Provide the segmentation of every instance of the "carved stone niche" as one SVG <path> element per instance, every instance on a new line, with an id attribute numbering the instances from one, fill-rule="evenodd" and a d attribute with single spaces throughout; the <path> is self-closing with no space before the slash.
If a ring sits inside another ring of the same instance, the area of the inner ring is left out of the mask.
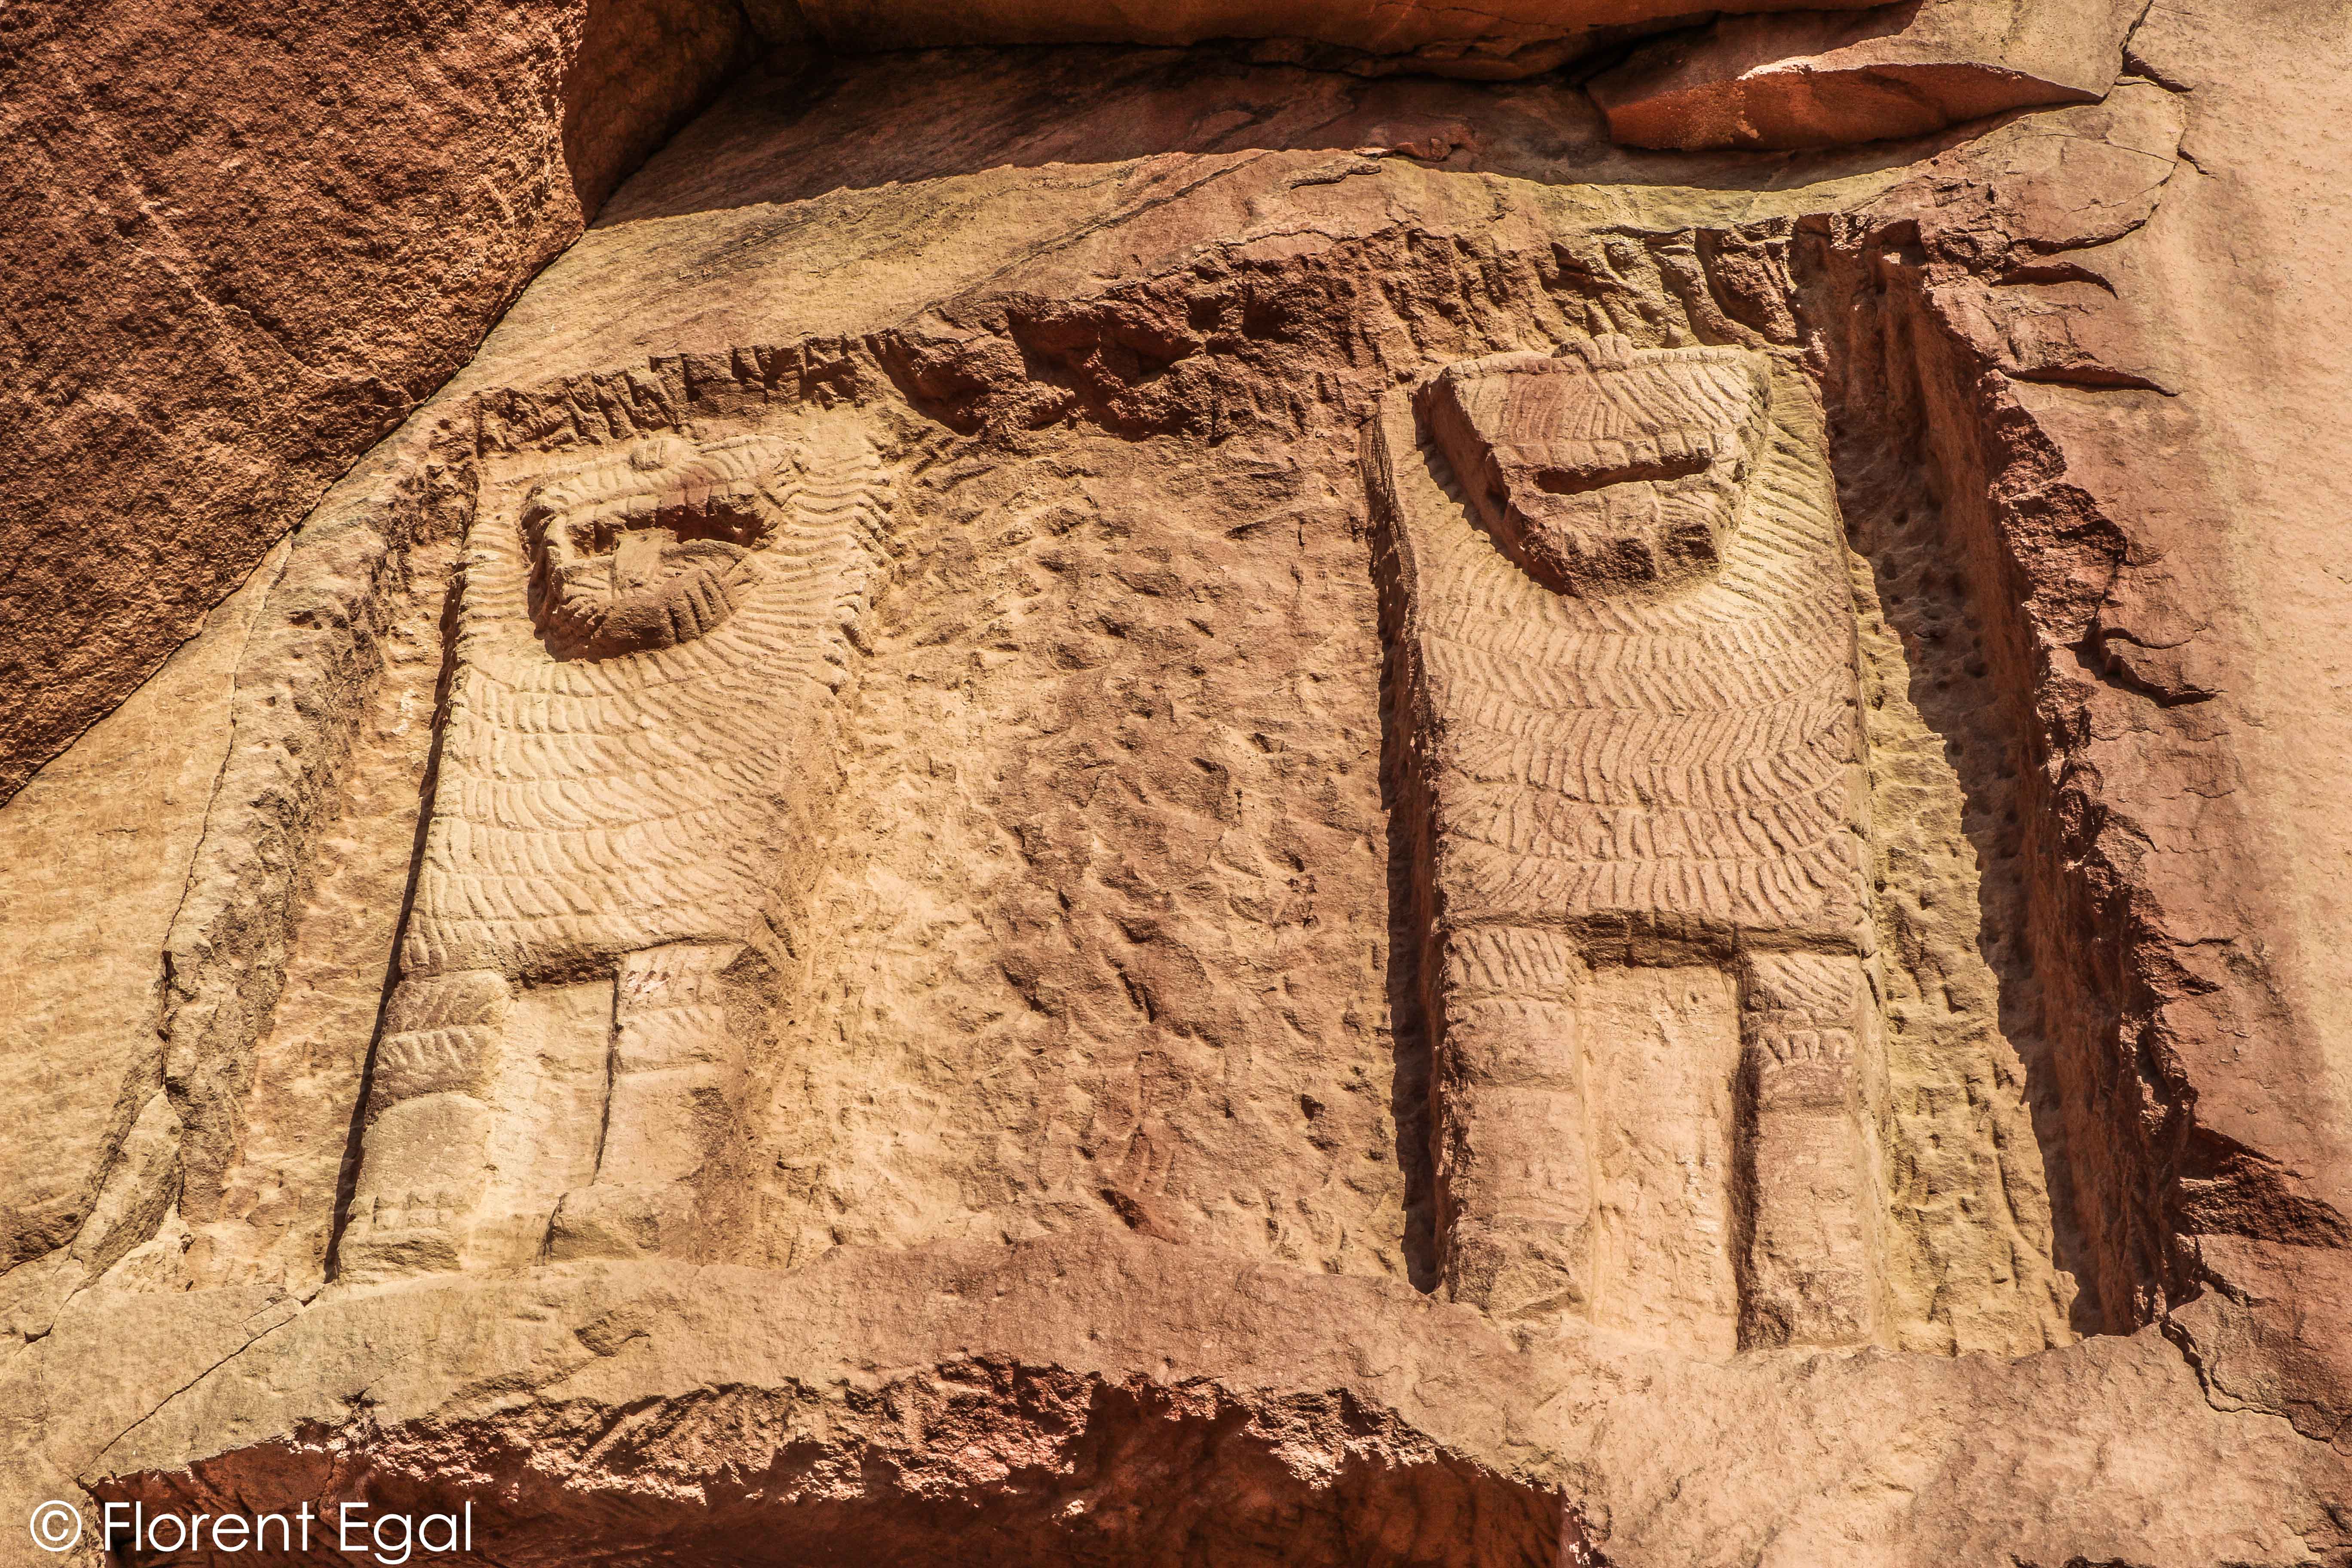
<path id="1" fill-rule="evenodd" d="M 834 709 L 855 655 L 850 635 L 878 567 L 888 479 L 853 414 L 842 410 L 725 438 L 667 434 L 576 456 L 528 455 L 488 475 L 467 542 L 452 688 L 413 909 L 398 951 L 400 974 L 373 1050 L 356 1185 L 337 1257 L 345 1278 L 525 1264 L 539 1258 L 698 1251 L 739 1152 L 747 1047 L 761 1033 L 795 862 L 808 861 L 808 816 L 835 775 Z"/>
<path id="2" fill-rule="evenodd" d="M 1405 809 L 1417 844 L 1422 986 L 1434 1039 L 1433 1128 L 1442 1284 L 1507 1320 L 1581 1316 L 1598 1326 L 1708 1356 L 1782 1345 L 1854 1345 L 1885 1342 L 1882 993 L 1864 869 L 1869 824 L 1851 591 L 1816 409 L 1795 371 L 1759 353 L 1717 347 L 1645 350 L 1606 339 L 1457 363 L 1389 402 L 1368 436 L 1367 475 L 1390 554 L 1406 691 Z"/>

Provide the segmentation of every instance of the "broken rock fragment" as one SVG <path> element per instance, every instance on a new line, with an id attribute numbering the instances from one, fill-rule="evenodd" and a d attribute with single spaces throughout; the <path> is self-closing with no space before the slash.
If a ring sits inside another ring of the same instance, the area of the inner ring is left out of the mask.
<path id="1" fill-rule="evenodd" d="M 1677 150 L 1821 147 L 1927 134 L 1953 124 L 2028 107 L 2097 101 L 2120 71 L 2122 44 L 2139 9 L 2107 0 L 2080 5 L 2029 5 L 2021 0 L 1916 0 L 1861 13 L 1814 12 L 1725 17 L 1709 29 L 1647 46 L 1590 84 L 1615 141 L 1627 145 Z"/>

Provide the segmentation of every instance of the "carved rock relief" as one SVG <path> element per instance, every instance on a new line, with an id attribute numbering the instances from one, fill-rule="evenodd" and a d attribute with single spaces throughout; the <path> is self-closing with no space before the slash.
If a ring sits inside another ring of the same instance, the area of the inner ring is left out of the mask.
<path id="1" fill-rule="evenodd" d="M 1577 595 L 1690 583 L 1719 568 L 1769 397 L 1758 356 L 1729 349 L 1635 356 L 1629 339 L 1605 336 L 1554 354 L 1505 353 L 1448 365 L 1421 394 L 1421 410 L 1490 535 L 1530 576 L 1561 593 Z"/>
<path id="2" fill-rule="evenodd" d="M 1918 828 L 1930 814 L 1890 808 L 1883 771 L 1891 721 L 1864 709 L 1890 688 L 1900 694 L 1909 660 L 1915 692 L 1966 663 L 1970 595 L 1979 608 L 2007 615 L 2015 609 L 2002 593 L 1982 591 L 1988 567 L 1968 566 L 1972 582 L 1958 582 L 1970 541 L 2001 537 L 1991 523 L 1967 536 L 1948 513 L 1926 506 L 1911 549 L 1949 616 L 1955 646 L 1942 653 L 1899 647 L 1885 625 L 1873 634 L 1865 571 L 1853 574 L 1850 596 L 1835 592 L 1840 561 L 1824 462 L 1795 380 L 1780 363 L 1730 350 L 1657 352 L 1596 341 L 1559 354 L 1512 355 L 1491 374 L 1474 356 L 1553 334 L 1523 318 L 1500 324 L 1474 300 L 1460 337 L 1413 335 L 1400 351 L 1462 360 L 1425 394 L 1421 409 L 1393 407 L 1376 479 L 1392 552 L 1412 568 L 1401 574 L 1412 616 L 1394 648 L 1412 670 L 1408 743 L 1418 749 L 1418 795 L 1402 803 L 1398 826 L 1424 837 L 1416 869 L 1432 909 L 1424 980 L 1443 1037 L 1437 1093 L 1443 1154 L 1446 1282 L 1454 1295 L 1522 1321 L 1570 1314 L 1674 1345 L 1842 1344 L 1900 1338 L 1887 1322 L 1902 1310 L 1888 1275 L 1901 1268 L 1886 1210 L 1906 1202 L 1901 1108 L 1906 1002 L 1917 1001 L 1912 1048 L 1956 1064 L 1965 1053 L 1940 1050 L 1965 1028 L 2006 1050 L 2012 996 L 2037 1000 L 2012 970 L 1958 1005 L 1951 974 L 1935 984 L 1934 965 L 1906 946 L 1885 880 L 1899 834 Z M 362 1197 L 436 1191 L 436 1151 L 388 1137 L 394 1118 L 409 1105 L 463 1110 L 468 1098 L 488 1110 L 469 1161 L 480 1170 L 478 1191 L 450 1184 L 434 1244 L 404 1259 L 387 1248 L 373 1260 L 387 1268 L 430 1263 L 436 1247 L 462 1261 L 670 1244 L 663 1224 L 683 1190 L 688 1209 L 703 1209 L 713 1156 L 685 1169 L 681 1156 L 722 1140 L 740 1102 L 740 1049 L 748 1037 L 744 999 L 756 990 L 779 882 L 790 880 L 809 847 L 788 791 L 772 818 L 741 836 L 710 834 L 687 864 L 724 868 L 730 845 L 751 843 L 772 858 L 748 919 L 724 889 L 698 888 L 665 905 L 617 877 L 582 880 L 597 897 L 576 906 L 565 900 L 568 918 L 639 927 L 586 940 L 536 931 L 476 941 L 480 958 L 405 962 L 377 1068 Z M 625 461 L 556 468 L 541 458 L 492 485 L 490 510 L 519 542 L 524 603 L 542 650 L 560 665 L 615 668 L 709 645 L 757 613 L 767 554 L 777 547 L 768 502 L 744 489 L 769 471 L 754 453 L 740 473 L 721 441 L 649 437 L 640 452 L 623 452 Z M 1286 1246 L 1271 1225 L 1276 1194 L 1291 1175 L 1265 1153 L 1269 1140 L 1188 1148 L 1172 1073 L 1138 1071 L 1133 1128 L 1099 1115 L 1066 1165 L 1096 1168 L 1102 1199 L 1130 1224 L 1167 1236 L 1192 1217 L 1181 1179 L 1187 1160 L 1263 1180 L 1271 1251 L 1334 1269 L 1335 1245 L 1320 1256 Z M 1940 866 L 1917 875 L 1937 890 L 1973 889 L 1959 807 L 1965 804 L 1974 837 L 2013 798 L 1952 780 L 1942 740 L 1948 733 L 1982 744 L 1983 731 L 1968 722 L 1916 727 L 1921 787 L 1946 791 L 1954 825 L 1948 837 L 1919 832 L 1937 856 L 1951 850 L 1948 877 Z M 1240 1057 L 1225 1039 L 1184 1035 L 1166 1002 L 1172 989 L 1143 967 L 1191 940 L 1177 921 L 1133 919 L 1105 933 L 1102 945 L 1134 966 L 1133 1007 L 1202 1060 Z M 1199 816 L 1219 826 L 1168 835 L 1255 866 L 1274 835 L 1242 815 L 1216 754 L 1174 755 L 1201 788 Z M 1179 661 L 1201 656 L 1127 635 L 1139 620 L 1147 634 L 1169 630 L 1172 615 L 1159 623 L 1130 616 L 1095 582 L 1071 597 L 1112 624 L 1097 635 L 1138 648 L 1132 683 L 1110 693 L 1136 704 L 1158 690 L 1144 689 Z M 2091 1356 L 2032 1358 L 2019 1380 L 2085 1368 L 2064 1391 L 2101 1412 L 2136 1405 L 2141 1411 L 2175 1408 L 2141 1396 L 2116 1400 L 2118 1359 L 2161 1344 L 2153 1333 Z M 1895 1367 L 1898 1392 L 1885 1405 L 1965 1405 L 2012 1385 L 1974 1369 Z M 1101 835 L 1102 884 L 1153 896 L 1172 880 L 1147 859 L 1139 877 L 1125 858 L 1160 822 L 1102 815 L 1118 830 Z M 1296 860 L 1290 903 L 1269 909 L 1268 925 L 1313 910 L 1310 866 L 1327 912 L 1336 905 L 1379 906 L 1329 873 L 1334 857 L 1307 842 Z M 1821 676 L 1824 707 L 1845 713 L 1776 729 L 1772 700 L 1733 689 L 1738 680 Z M 1233 1031 L 1325 1101 L 1339 1074 L 1249 1015 Z M 2005 1241 L 1998 1190 L 1969 1184 L 1967 1170 L 1908 1181 L 1948 1210 L 1993 1215 L 1989 1252 Z M 1045 964 L 1005 968 L 1031 1005 L 1014 1019 L 1040 1041 L 1071 1011 Z M 1707 1429 L 1764 1435 L 1746 1447 L 1770 1455 L 1771 1412 L 1747 1374 L 1724 1384 L 1726 1415 Z M 811 714 L 825 711 L 826 697 L 811 694 L 814 709 L 781 710 L 768 743 L 822 780 L 824 737 L 803 747 Z M 1916 230 L 1859 252 L 1854 299 L 1889 274 L 1921 273 Z M 1949 950 L 1974 957 L 1978 909 L 1974 899 L 1938 900 L 1939 923 L 1914 922 L 1922 947 L 1956 938 Z M 1038 831 L 1019 848 L 1038 859 L 1085 857 L 1088 822 L 1038 810 Z M 1033 1199 L 1009 1183 L 966 1182 L 975 1233 L 1010 1238 L 998 1215 Z M 1258 790 L 1248 808 L 1293 816 L 1334 770 L 1309 757 L 1288 791 Z M 905 1036 L 925 1041 L 943 1035 L 940 985 L 907 986 Z M 968 1136 L 977 1095 L 959 1098 L 948 1083 L 920 1111 L 919 1136 L 935 1124 Z M 2017 488 L 1963 480 L 1890 444 L 1890 467 L 1915 467 L 1921 489 L 1991 491 L 1997 498 Z M 1163 550 L 1157 561 L 1134 550 L 1118 565 L 1142 598 L 1159 598 L 1175 576 Z M 1107 549 L 1090 521 L 1069 524 L 1075 542 L 1039 571 L 1090 571 Z M 1081 1097 L 1044 1074 L 992 1088 L 996 1100 L 1056 1105 Z M 479 849 L 450 850 L 448 815 L 457 809 L 446 791 L 434 829 L 432 876 L 481 858 Z M 1184 444 L 1201 491 L 1230 486 L 1232 442 L 1222 447 L 1228 468 L 1204 462 L 1223 435 Z M 875 1074 L 867 1042 L 844 1037 L 835 1053 L 839 1080 L 865 1091 Z M 1150 360 L 1139 384 L 1173 405 L 1187 374 L 1223 351 L 1199 353 L 1170 375 Z M 2083 1428 L 1999 1405 L 1977 1435 Z M 1779 628 L 1785 646 L 1764 647 L 1763 631 L 1738 657 L 1710 658 L 1719 626 Z M 1323 955 L 1243 932 L 1237 946 L 1307 973 Z M 1694 323 L 1710 342 L 1753 341 L 1700 320 L 1701 306 L 1685 299 L 1688 321 L 1664 326 L 1655 313 L 1644 344 Z M 1863 1377 L 1887 1367 L 1878 1357 L 1828 1375 L 1840 1381 L 1829 1405 L 1862 1404 Z M 1079 770 L 1040 742 L 1043 759 L 1021 785 L 1045 802 L 1049 782 Z M 970 1048 L 940 1060 L 940 1079 L 979 1078 L 997 1064 Z M 1538 286 L 1489 289 L 1508 310 L 1551 304 L 1549 273 Z M 1297 1099 L 1311 1135 L 1339 1143 L 1327 1105 L 1303 1092 Z M 963 769 L 982 779 L 989 759 L 974 746 L 943 752 L 936 776 Z M 1242 1311 L 1251 1323 L 1266 1319 L 1262 1301 L 1295 1280 L 1257 1276 Z M 462 756 L 458 728 L 451 728 L 443 779 L 493 776 Z M 1106 1057 L 1139 1038 L 1139 1026 L 1104 1008 Z M 1945 377 L 1994 405 L 2007 384 L 1990 374 Z M 2020 706 L 2029 703 L 2032 673 L 2012 663 L 1996 682 Z M 379 1207 L 355 1214 L 347 1255 L 363 1258 Z M 976 635 L 940 639 L 940 656 L 979 662 Z M 420 889 L 420 910 L 436 898 L 454 930 L 465 893 Z M 1690 855 L 1687 841 L 1741 835 L 1736 854 Z M 1400 1343 L 1410 1335 L 1314 1330 L 1344 1343 Z M 1965 1110 L 1919 1111 L 1945 1130 L 1982 1105 L 1970 1079 Z M 594 1348 L 619 1330 L 595 1323 L 556 1330 Z M 812 1201 L 810 1234 L 841 1244 L 824 1203 Z M 816 1296 L 876 1299 L 838 1289 L 840 1275 L 813 1275 L 808 1291 Z M 883 1163 L 844 1141 L 830 1170 Z M 1832 633 L 1862 608 L 1859 658 Z M 824 939 L 848 949 L 869 940 L 868 928 L 826 928 Z M 875 879 L 877 903 L 909 886 L 929 890 L 929 879 Z M 1796 1540 L 1768 1505 L 1750 1533 Z M 1287 649 L 1270 658 L 1255 626 L 1226 640 L 1252 642 L 1251 654 L 1274 665 Z M 1230 1092 L 1244 1116 L 1265 1112 L 1272 1097 Z M 457 1035 L 460 1049 L 415 1050 L 415 1037 Z M 530 881 L 561 888 L 571 872 L 535 866 Z M 667 531 L 626 521 L 629 511 L 668 513 Z M 1802 479 L 1790 500 L 1768 484 L 1782 469 Z M 630 846 L 613 860 L 640 872 L 646 868 L 642 847 Z M 1376 1121 L 1349 1143 L 1388 1151 Z M 1718 275 L 1701 279 L 1693 298 L 1726 298 Z M 995 979 L 982 951 L 971 966 L 976 992 Z M 1992 1490 L 2019 1487 L 2014 1467 L 1978 1465 L 1999 1473 Z M 1187 534 L 1215 535 L 1192 508 L 1181 509 Z M 1612 724 L 1647 725 L 1618 752 Z M 1050 930 L 1055 903 L 1045 896 L 1029 930 Z M 1024 396 L 1048 395 L 1046 382 L 1003 381 Z M 1620 1507 L 1619 1528 L 1629 1539 L 1642 1527 L 1632 1507 Z M 1840 478 L 1850 480 L 1851 428 L 1841 434 Z M 1093 656 L 1075 636 L 1064 641 L 1064 663 Z M 1291 619 L 1312 623 L 1324 605 L 1286 605 Z M 1263 731 L 1250 737 L 1275 755 L 1286 732 Z M 1620 1559 L 1642 1554 L 1639 1540 L 1607 1541 Z M 1347 646 L 1316 656 L 1327 667 L 1348 667 Z M 1519 397 L 1517 384 L 1545 382 L 1549 398 Z M 1374 365 L 1352 388 L 1385 378 L 1397 362 Z M 1627 698 L 1609 683 L 1624 670 L 1640 689 Z M 1041 437 L 1036 447 L 1059 462 L 1058 432 Z M 863 994 L 842 1002 L 842 1012 L 874 1013 Z M 1567 694 L 1511 704 L 1538 685 Z M 1305 383 L 1279 367 L 1265 379 L 1276 387 Z M 2118 1209 L 2129 1199 L 2117 1187 L 2093 1194 Z M 1687 1402 L 1701 1379 L 1670 1389 L 1667 1400 Z M 1369 704 L 1332 705 L 1362 726 Z M 970 842 L 941 844 L 940 861 L 960 858 Z M 1342 697 L 1360 695 L 1369 658 L 1354 660 L 1356 687 Z M 1328 337 L 1297 350 L 1299 359 L 1328 353 Z M 997 1139 L 1011 1158 L 1026 1152 L 1023 1139 Z M 1664 240 L 1610 239 L 1631 252 Z M 1907 634 L 1922 612 L 1887 619 Z M 1150 1312 L 1117 1321 L 1191 1321 Z M 2024 796 L 2029 823 L 2048 795 Z M 1243 724 L 1219 710 L 1213 721 L 1243 734 Z M 1552 724 L 1547 734 L 1520 710 L 1530 708 Z M 258 1385 L 249 1360 L 233 1381 Z M 912 1225 L 888 1241 L 934 1235 Z M 647 770 L 635 760 L 617 771 L 635 779 Z M 332 1131 L 340 1139 L 348 1101 L 337 1107 Z M 1556 259 L 1578 240 L 1533 253 Z M 1940 1152 L 1978 1141 L 1945 1136 Z M 607 499 L 621 498 L 606 537 Z M 995 715 L 971 721 L 1003 735 Z M 1990 230 L 1972 226 L 1963 237 L 1972 246 Z M 1001 452 L 969 458 L 988 470 Z M 1934 289 L 1948 292 L 1949 273 L 1936 274 Z M 648 474 L 674 476 L 647 492 Z M 1841 790 L 1829 766 L 1850 769 Z M 1203 967 L 1222 982 L 1215 952 Z M 1240 1231 L 1205 1232 L 1213 1245 Z M 1809 757 L 1824 764 L 1808 774 Z"/>
<path id="3" fill-rule="evenodd" d="M 832 778 L 835 697 L 850 673 L 853 633 L 878 566 L 887 479 L 873 445 L 845 411 L 749 435 L 646 437 L 551 469 L 541 456 L 490 476 L 468 540 L 452 689 L 415 898 L 370 1075 L 359 1175 L 338 1258 L 354 1278 L 559 1258 L 691 1251 L 740 1134 L 747 1062 L 795 860 L 809 859 L 808 811 Z"/>
<path id="4" fill-rule="evenodd" d="M 686 813 L 670 853 L 621 816 L 593 818 L 608 854 L 550 858 L 502 827 L 498 789 L 680 794 L 656 743 L 696 735 L 696 712 L 653 703 L 616 731 L 636 751 L 522 722 L 485 723 L 474 681 L 676 668 L 755 626 L 815 420 L 770 422 L 764 361 L 738 361 L 740 383 L 565 388 L 554 414 L 519 394 L 464 433 L 475 558 L 450 615 L 448 692 L 410 918 L 340 1212 L 339 1272 L 351 1277 L 645 1250 L 794 1268 L 835 1247 L 1035 1234 L 1110 1220 L 1165 1237 L 1331 1270 L 1403 1276 L 1511 1316 L 1557 1308 L 1681 1343 L 1693 1321 L 1708 1347 L 1864 1337 L 1927 1351 L 2034 1349 L 2032 1135 L 2002 1120 L 1989 974 L 1965 1019 L 1952 999 L 1978 905 L 1971 883 L 1885 864 L 1916 828 L 1968 851 L 1878 773 L 1895 742 L 1920 742 L 1916 783 L 1961 797 L 1935 734 L 1887 706 L 1910 657 L 1863 616 L 1866 747 L 1851 731 L 1855 607 L 1869 601 L 1868 567 L 1755 548 L 1760 482 L 1780 468 L 1829 517 L 1825 459 L 1801 373 L 1738 348 L 1636 350 L 1625 342 L 1494 355 L 1497 343 L 1546 341 L 1578 329 L 1557 318 L 1475 316 L 1475 331 L 1413 350 L 1441 500 L 1512 584 L 1671 650 L 1686 613 L 1770 569 L 1798 574 L 1752 620 L 1783 631 L 1813 615 L 1850 645 L 1798 637 L 1842 704 L 1831 753 L 1873 768 L 1869 835 L 1804 834 L 1722 900 L 1655 888 L 1652 838 L 1528 864 L 1563 884 L 1512 895 L 1536 912 L 1450 929 L 1416 964 L 1408 914 L 1381 942 L 1383 804 L 1372 763 L 1400 735 L 1438 733 L 1425 702 L 1404 726 L 1381 725 L 1375 592 L 1352 504 L 1359 404 L 1338 395 L 1300 428 L 1225 441 L 1207 458 L 1156 422 L 1034 437 L 1034 450 L 900 417 L 885 393 L 861 416 L 887 428 L 908 512 L 884 612 L 856 620 L 854 709 L 838 697 L 727 699 L 739 727 L 765 734 L 774 798 L 721 789 L 740 829 Z M 1565 593 L 1504 552 L 1476 490 L 1444 500 L 1452 466 L 1433 428 L 1448 392 L 1482 473 L 1484 430 L 1507 437 L 1495 470 L 1528 543 L 1575 537 Z M 1578 1043 L 1520 1083 L 1482 1065 L 1474 1030 L 1450 1021 L 1496 1004 Z M 1776 955 L 1822 954 L 1843 966 L 1825 991 L 1873 1004 L 1849 1026 L 1769 999 Z M 1677 296 L 1628 260 L 1588 330 L 1654 344 Z M 1622 707 L 1670 745 L 1694 709 L 1672 659 L 1625 660 Z M 1437 1092 L 1404 988 L 1448 975 Z M 1889 926 L 1906 888 L 1966 925 L 1932 932 L 1923 959 Z M 1532 416 L 1491 390 L 1546 382 L 1552 395 Z M 1824 794 L 1826 819 L 1863 816 L 1862 784 Z M 679 421 L 755 421 L 755 433 L 681 435 Z M 1295 385 L 1319 349 L 1264 369 Z M 1433 1194 L 1433 1121 L 1453 1151 Z M 1816 568 L 1860 573 L 1842 599 Z M 1435 1257 L 1431 1210 L 1444 1206 L 1445 1258 Z"/>
<path id="5" fill-rule="evenodd" d="M 1433 1114 L 1441 1274 L 1451 1295 L 1514 1319 L 1576 1314 L 1606 1327 L 1720 1355 L 1743 1347 L 1859 1344 L 1882 1339 L 1879 1001 L 1864 868 L 1868 822 L 1851 591 L 1820 437 L 1784 410 L 1793 375 L 1759 353 L 1724 347 L 1644 350 L 1605 336 L 1549 356 L 1517 353 L 1457 363 L 1389 402 L 1368 438 L 1369 476 L 1405 599 L 1403 635 L 1428 940 L 1423 984 L 1437 1040 Z"/>

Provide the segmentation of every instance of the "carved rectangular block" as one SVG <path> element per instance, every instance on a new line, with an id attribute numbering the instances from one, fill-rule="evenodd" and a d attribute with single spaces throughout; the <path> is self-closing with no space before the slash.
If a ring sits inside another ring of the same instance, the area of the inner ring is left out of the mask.
<path id="1" fill-rule="evenodd" d="M 371 1089 L 369 1114 L 371 1119 L 391 1106 L 425 1094 L 447 1092 L 483 1093 L 499 1037 L 497 1026 L 478 1025 L 425 1029 L 384 1036 L 377 1044 Z"/>
<path id="2" fill-rule="evenodd" d="M 1633 967 L 1599 967 L 1579 999 L 1585 1036 L 1594 1219 L 1590 1253 L 1590 1319 L 1597 1324 L 1713 1359 L 1738 1349 L 1739 1299 L 1732 1248 L 1736 1079 L 1739 1048 L 1735 993 L 1729 978 L 1714 966 Z"/>
<path id="3" fill-rule="evenodd" d="M 1741 1017 L 1748 1128 L 1742 1344 L 1749 1348 L 1868 1342 L 1876 1333 L 1880 1315 L 1871 1215 L 1878 1205 L 1872 1130 L 1860 1090 L 1861 1052 L 1875 1035 L 1876 1007 L 1861 960 L 1845 956 L 1794 952 L 1750 954 L 1745 967 Z"/>
<path id="4" fill-rule="evenodd" d="M 1591 1188 L 1581 1014 L 1570 997 L 1582 972 L 1570 942 L 1558 931 L 1484 926 L 1462 931 L 1445 951 L 1439 1006 L 1447 1022 L 1436 1059 L 1435 1146 L 1444 1280 L 1454 1295 L 1505 1317 L 1582 1310 L 1590 1285 Z"/>

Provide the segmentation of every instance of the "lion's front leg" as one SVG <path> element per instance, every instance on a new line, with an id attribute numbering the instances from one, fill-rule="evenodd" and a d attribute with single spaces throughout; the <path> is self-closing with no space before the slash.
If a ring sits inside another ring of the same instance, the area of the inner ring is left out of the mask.
<path id="1" fill-rule="evenodd" d="M 557 1258 L 678 1254 L 689 1248 L 705 1176 L 732 1135 L 740 1112 L 743 1054 L 729 1026 L 721 973 L 742 950 L 735 945 L 676 943 L 624 955 L 616 979 L 610 1089 L 604 1134 L 593 1183 L 566 1194 L 557 1208 L 549 1235 L 549 1255 Z"/>

